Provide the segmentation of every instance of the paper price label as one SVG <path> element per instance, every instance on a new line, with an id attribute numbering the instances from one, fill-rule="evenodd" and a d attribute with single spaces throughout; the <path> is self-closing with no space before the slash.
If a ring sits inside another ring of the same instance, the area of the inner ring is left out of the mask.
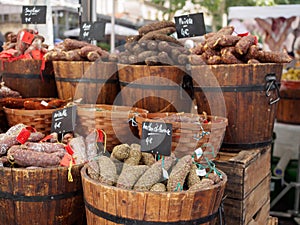
<path id="1" fill-rule="evenodd" d="M 197 175 L 202 177 L 206 175 L 207 174 L 205 169 L 197 169 L 196 172 Z"/>

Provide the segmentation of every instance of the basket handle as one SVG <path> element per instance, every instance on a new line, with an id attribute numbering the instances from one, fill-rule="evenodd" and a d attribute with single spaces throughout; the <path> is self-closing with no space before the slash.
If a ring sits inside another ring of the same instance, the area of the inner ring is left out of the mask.
<path id="1" fill-rule="evenodd" d="M 276 80 L 276 74 L 272 73 L 273 74 L 267 74 L 265 78 L 266 82 L 266 97 L 270 97 L 269 102 L 270 106 L 271 105 L 279 101 L 280 99 L 280 95 L 278 82 Z M 270 98 L 271 94 L 270 91 L 272 90 L 275 89 L 277 98 L 273 99 L 271 96 Z"/>

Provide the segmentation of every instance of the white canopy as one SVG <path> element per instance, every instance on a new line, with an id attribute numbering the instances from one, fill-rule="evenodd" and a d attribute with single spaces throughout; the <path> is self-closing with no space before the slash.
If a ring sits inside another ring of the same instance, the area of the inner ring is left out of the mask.
<path id="1" fill-rule="evenodd" d="M 138 33 L 138 31 L 134 29 L 123 26 L 116 24 L 115 25 L 115 34 L 118 35 L 124 36 L 137 35 Z M 64 32 L 64 36 L 69 37 L 78 37 L 80 33 L 80 28 L 74 28 L 76 29 L 69 30 Z M 105 30 L 105 35 L 110 35 L 112 31 L 112 27 L 111 23 L 106 23 Z"/>
<path id="2" fill-rule="evenodd" d="M 287 5 L 265 6 L 245 6 L 229 7 L 228 12 L 228 18 L 229 20 L 234 19 L 243 19 L 260 18 L 264 19 L 269 18 L 274 18 L 283 17 L 288 18 L 294 16 L 300 16 L 300 4 L 295 4 L 293 5 Z"/>

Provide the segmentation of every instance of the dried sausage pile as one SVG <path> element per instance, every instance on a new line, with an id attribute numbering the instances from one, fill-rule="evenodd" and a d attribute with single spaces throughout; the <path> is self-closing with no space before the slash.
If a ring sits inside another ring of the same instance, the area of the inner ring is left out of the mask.
<path id="1" fill-rule="evenodd" d="M 100 154 L 101 146 L 97 145 L 98 131 L 92 131 L 85 139 L 81 136 L 75 136 L 69 133 L 64 136 L 61 142 L 58 139 L 58 133 L 53 133 L 46 136 L 42 133 L 37 131 L 31 127 L 29 127 L 21 123 L 13 126 L 4 133 L 0 134 L 0 167 L 6 166 L 4 167 L 31 168 L 41 168 L 63 166 L 70 166 L 64 160 L 65 157 L 72 160 L 73 164 L 80 164 L 84 163 Z"/>
<path id="2" fill-rule="evenodd" d="M 292 58 L 285 52 L 278 52 L 261 50 L 257 43 L 257 37 L 251 34 L 239 36 L 240 35 L 234 35 L 234 27 L 228 26 L 224 27 L 215 33 L 210 33 L 206 34 L 204 42 L 200 43 L 196 46 L 190 50 L 192 54 L 190 55 L 189 60 L 190 64 L 195 65 L 202 65 L 207 64 L 211 65 L 220 64 L 242 64 L 249 63 L 247 64 L 258 63 L 288 63 L 292 61 Z"/>
<path id="3" fill-rule="evenodd" d="M 39 142 L 46 136 L 39 132 L 29 132 L 29 136 L 25 143 L 21 144 L 25 137 L 24 131 L 27 130 L 27 126 L 23 124 L 18 124 L 13 126 L 4 133 L 0 134 L 0 163 L 4 166 L 27 167 L 47 167 L 58 166 L 61 160 L 65 153 L 64 145 L 57 142 L 57 140 L 53 139 L 49 142 Z"/>
<path id="4" fill-rule="evenodd" d="M 8 35 L 8 40 L 4 45 L 3 47 L 4 51 L 0 53 L 2 54 L 6 54 L 8 52 L 14 56 L 12 57 L 17 57 L 24 56 L 24 58 L 31 59 L 41 59 L 42 55 L 46 53 L 48 50 L 48 45 L 44 43 L 45 39 L 42 35 L 39 34 L 36 30 L 30 29 L 22 29 L 16 34 L 12 33 Z"/>
<path id="5" fill-rule="evenodd" d="M 4 106 L 8 108 L 16 109 L 35 110 L 52 109 L 64 107 L 67 103 L 66 101 L 61 99 L 55 98 L 22 98 L 6 97 L 8 98 L 4 98 L 0 101 L 2 106 Z"/>
<path id="6" fill-rule="evenodd" d="M 192 156 L 187 155 L 177 160 L 173 155 L 169 156 L 164 156 L 157 160 L 151 153 L 143 152 L 142 153 L 140 144 L 121 144 L 114 147 L 110 156 L 108 155 L 102 155 L 95 158 L 87 163 L 87 174 L 93 179 L 103 184 L 109 185 L 128 190 L 143 191 L 170 192 L 187 190 L 194 191 L 209 189 L 214 185 L 220 182 L 221 178 L 213 172 L 198 176 L 197 171 L 198 168 L 193 160 Z"/>
<path id="7" fill-rule="evenodd" d="M 135 64 L 158 65 L 183 65 L 187 63 L 187 56 L 190 52 L 185 48 L 184 48 L 182 43 L 175 38 L 169 35 L 176 31 L 174 23 L 169 21 L 161 21 L 145 25 L 138 30 L 139 34 L 135 36 L 131 36 L 127 38 L 126 44 L 124 45 L 125 51 L 120 53 L 118 56 L 118 62 L 122 64 Z"/>
<path id="8" fill-rule="evenodd" d="M 113 61 L 117 60 L 112 57 L 110 57 L 110 54 L 106 51 L 99 47 L 95 45 L 90 44 L 84 41 L 81 41 L 73 39 L 67 38 L 62 42 L 56 45 L 53 49 L 49 51 L 44 55 L 44 59 L 47 61 L 94 61 L 98 60 L 107 61 Z"/>

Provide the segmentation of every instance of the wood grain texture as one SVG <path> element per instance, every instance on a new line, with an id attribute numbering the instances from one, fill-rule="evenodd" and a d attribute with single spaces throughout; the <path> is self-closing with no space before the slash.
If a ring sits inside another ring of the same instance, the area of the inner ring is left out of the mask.
<path id="1" fill-rule="evenodd" d="M 180 223 L 180 221 L 189 221 L 201 218 L 212 214 L 217 211 L 221 203 L 227 179 L 226 175 L 224 174 L 223 181 L 215 185 L 210 189 L 192 192 L 187 191 L 177 192 L 142 192 L 122 189 L 110 186 L 104 185 L 90 178 L 86 173 L 86 169 L 84 166 L 81 172 L 84 194 L 84 198 L 86 202 L 87 222 L 89 225 L 104 224 L 118 224 L 116 221 L 109 221 L 109 219 L 92 212 L 90 206 L 104 212 L 120 218 L 124 221 L 119 223 L 123 225 L 125 220 L 131 220 L 137 222 L 141 221 L 150 223 L 153 222 L 169 222 Z M 207 225 L 211 225 L 215 224 L 215 219 L 212 220 L 203 224 Z"/>
<path id="2" fill-rule="evenodd" d="M 282 64 L 264 63 L 266 64 L 257 64 L 249 65 L 245 64 L 227 65 L 216 65 L 192 66 L 191 73 L 195 90 L 195 97 L 197 104 L 199 113 L 206 112 L 210 115 L 217 116 L 223 116 L 228 118 L 228 125 L 224 138 L 223 145 L 239 145 L 244 144 L 246 148 L 252 144 L 262 143 L 271 141 L 277 106 L 277 104 L 269 105 L 270 98 L 277 99 L 275 89 L 270 92 L 271 96 L 267 97 L 264 88 L 266 84 L 265 76 L 268 74 L 274 74 L 279 83 L 282 73 Z M 229 148 L 221 147 L 224 151 Z M 227 151 L 235 150 L 232 148 Z"/>
<path id="3" fill-rule="evenodd" d="M 45 65 L 45 70 L 41 71 L 42 62 L 41 60 L 25 59 L 10 62 L 6 61 L 3 61 L 1 67 L 3 68 L 2 73 L 3 80 L 6 86 L 20 93 L 22 97 L 26 98 L 33 97 L 54 97 L 54 98 L 58 96 L 57 91 L 53 69 L 53 66 L 51 62 L 47 62 Z"/>

